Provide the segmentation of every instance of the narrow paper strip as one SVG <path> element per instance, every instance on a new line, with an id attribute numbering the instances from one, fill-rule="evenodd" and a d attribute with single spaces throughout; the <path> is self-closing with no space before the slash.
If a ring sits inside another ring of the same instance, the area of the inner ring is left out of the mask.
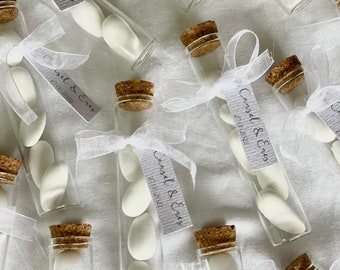
<path id="1" fill-rule="evenodd" d="M 85 0 L 54 0 L 54 1 L 60 10 L 64 10 L 80 3 L 84 1 Z"/>
<path id="2" fill-rule="evenodd" d="M 249 163 L 250 168 L 254 171 L 278 163 L 277 157 L 270 140 L 264 122 L 261 117 L 261 113 L 251 85 L 246 86 L 239 86 L 236 90 L 235 88 L 229 89 L 223 89 L 228 105 L 234 120 Z"/>
<path id="3" fill-rule="evenodd" d="M 336 135 L 339 140 L 340 138 L 340 101 L 333 103 L 330 107 L 325 110 L 321 112 L 318 112 L 317 114 L 320 118 Z"/>
<path id="4" fill-rule="evenodd" d="M 136 149 L 140 161 L 141 167 L 145 176 L 160 222 L 162 230 L 165 235 L 179 231 L 192 226 L 192 222 L 176 176 L 170 158 L 159 152 L 151 150 L 144 150 Z"/>
<path id="5" fill-rule="evenodd" d="M 61 96 L 65 100 L 85 121 L 89 122 L 101 109 L 99 106 L 94 103 L 74 81 L 68 76 L 66 72 L 59 70 L 53 70 L 45 67 L 33 61 L 29 61 L 33 66 L 43 77 Z"/>

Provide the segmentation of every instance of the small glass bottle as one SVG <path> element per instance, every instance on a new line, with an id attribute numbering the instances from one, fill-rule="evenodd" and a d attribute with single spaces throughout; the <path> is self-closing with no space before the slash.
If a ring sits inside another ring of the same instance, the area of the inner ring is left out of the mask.
<path id="1" fill-rule="evenodd" d="M 156 40 L 144 30 L 144 29 L 118 9 L 112 5 L 109 1 L 103 0 L 85 0 L 83 1 L 73 2 L 73 6 L 65 7 L 64 13 L 73 18 L 76 23 L 85 31 L 92 36 L 98 38 L 103 38 L 105 42 L 111 50 L 112 51 L 127 61 L 132 70 L 139 68 L 149 57 L 153 52 L 156 46 Z M 53 2 L 53 6 L 55 6 L 55 0 L 48 0 L 49 2 Z"/>
<path id="2" fill-rule="evenodd" d="M 293 14 L 301 10 L 311 2 L 313 0 L 278 0 L 278 1 L 285 11 L 289 14 Z"/>
<path id="3" fill-rule="evenodd" d="M 199 6 L 203 3 L 204 3 L 205 0 L 177 0 L 183 5 L 187 11 L 190 11 Z"/>
<path id="4" fill-rule="evenodd" d="M 22 163 L 17 159 L 0 154 L 0 208 L 6 208 L 10 210 L 14 210 L 15 206 L 17 191 L 17 185 L 16 181 L 19 170 Z M 0 269 L 4 269 L 5 261 L 6 261 L 7 249 L 10 237 L 6 234 L 0 230 Z"/>
<path id="5" fill-rule="evenodd" d="M 274 164 L 255 171 L 251 170 L 240 138 L 233 118 L 226 103 L 225 97 L 221 90 L 208 104 L 227 141 L 229 142 L 228 161 L 227 165 L 231 173 L 237 167 L 239 175 L 243 178 L 251 180 L 257 193 L 256 203 L 260 219 L 273 246 L 276 246 L 294 240 L 310 232 L 311 228 L 301 205 L 290 183 L 286 172 L 283 166 L 279 163 Z M 194 72 L 199 81 L 202 86 L 212 86 L 221 75 L 224 65 L 223 61 L 225 53 L 219 37 L 216 23 L 212 21 L 207 21 L 189 28 L 181 35 L 181 41 L 186 47 L 188 57 Z M 284 216 L 287 218 L 280 220 L 279 216 Z M 291 227 L 286 224 L 293 224 Z"/>
<path id="6" fill-rule="evenodd" d="M 298 257 L 289 264 L 285 269 L 286 270 L 293 270 L 297 269 L 302 270 L 322 270 L 324 269 L 314 263 L 309 257 L 306 253 L 304 253 Z"/>
<path id="7" fill-rule="evenodd" d="M 89 224 L 60 224 L 56 225 L 50 225 L 51 243 L 49 247 L 49 270 L 60 270 L 68 268 L 76 267 L 76 269 L 93 270 L 92 246 L 91 233 L 92 226 Z"/>
<path id="8" fill-rule="evenodd" d="M 198 259 L 203 260 L 207 259 L 209 265 L 211 269 L 230 270 L 243 270 L 241 254 L 236 242 L 236 229 L 234 225 L 223 225 L 225 226 L 213 227 L 209 227 L 195 232 L 194 235 L 196 242 L 197 248 L 197 255 Z"/>
<path id="9" fill-rule="evenodd" d="M 119 219 L 121 231 L 120 242 L 120 269 L 123 270 L 135 267 L 147 268 L 160 270 L 163 269 L 163 258 L 160 225 L 153 205 L 151 202 L 152 198 L 139 162 L 137 155 L 133 146 L 128 145 L 122 150 L 118 154 L 117 170 L 118 178 L 117 182 L 119 193 L 118 199 Z M 116 121 L 116 130 L 120 131 L 126 136 L 130 136 L 145 122 L 153 119 L 154 115 L 153 104 L 153 98 L 154 86 L 152 82 L 140 80 L 121 81 L 115 85 L 117 100 L 115 111 Z"/>

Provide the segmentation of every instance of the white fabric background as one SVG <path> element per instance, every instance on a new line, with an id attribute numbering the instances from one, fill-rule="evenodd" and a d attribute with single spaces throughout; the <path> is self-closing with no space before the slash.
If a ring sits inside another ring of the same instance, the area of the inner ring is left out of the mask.
<path id="1" fill-rule="evenodd" d="M 59 15 L 67 33 L 52 48 L 75 52 L 80 47 L 92 47 L 90 59 L 78 69 L 68 72 L 72 77 L 94 101 L 104 109 L 90 124 L 85 123 L 26 63 L 22 64 L 30 69 L 35 80 L 38 93 L 39 106 L 47 112 L 47 128 L 42 138 L 53 144 L 57 159 L 69 162 L 75 177 L 75 166 L 76 150 L 74 136 L 78 131 L 86 129 L 110 130 L 114 128 L 114 84 L 122 80 L 138 78 L 154 81 L 157 105 L 171 95 L 171 80 L 195 81 L 179 37 L 180 33 L 191 25 L 210 19 L 217 22 L 221 38 L 225 43 L 239 30 L 247 28 L 258 34 L 262 50 L 268 48 L 274 52 L 276 63 L 296 52 L 301 58 L 314 40 L 298 33 L 307 33 L 300 26 L 332 19 L 337 17 L 335 6 L 330 1 L 314 1 L 300 13 L 289 17 L 274 0 L 206 0 L 201 7 L 187 14 L 176 0 L 110 0 L 113 4 L 132 18 L 158 40 L 158 47 L 147 63 L 137 72 L 131 72 L 122 60 L 104 49 L 103 43 L 89 36 L 63 15 Z M 305 251 L 326 270 L 340 255 L 340 199 L 338 195 L 340 190 L 339 167 L 331 156 L 328 147 L 309 140 L 305 141 L 305 160 L 303 167 L 283 159 L 291 181 L 311 223 L 312 233 L 280 247 L 272 247 L 257 216 L 254 200 L 255 194 L 251 183 L 228 171 L 226 166 L 229 156 L 226 152 L 226 143 L 206 104 L 175 116 L 186 121 L 188 127 L 186 142 L 176 147 L 192 158 L 198 165 L 197 186 L 193 192 L 188 171 L 175 164 L 175 168 L 193 220 L 194 228 L 166 238 L 163 242 L 164 256 L 164 270 L 180 270 L 180 263 L 195 260 L 195 245 L 191 231 L 208 225 L 235 224 L 238 232 L 238 241 L 242 251 L 244 268 L 248 270 L 261 260 L 274 260 L 278 269 L 284 269 L 290 261 Z M 116 173 L 113 165 L 115 161 L 114 154 L 82 163 L 75 179 L 84 210 L 70 214 L 72 220 L 93 223 L 94 270 L 118 269 L 118 240 L 116 197 Z M 275 142 L 279 141 L 282 124 L 287 114 L 272 93 L 271 88 L 262 78 L 253 85 L 271 135 Z M 36 0 L 23 0 L 23 9 L 30 31 L 54 13 Z M 18 211 L 38 219 L 23 173 L 21 173 Z M 49 242 L 48 224 L 70 221 L 70 216 L 62 215 L 39 217 L 38 231 L 46 252 Z M 340 50 L 335 48 L 329 51 L 331 62 L 331 77 L 334 82 L 339 82 L 340 67 L 339 62 Z M 26 269 L 14 245 L 10 245 L 8 257 L 8 269 Z M 10 125 L 5 123 L 2 127 L 0 147 L 1 152 L 12 153 L 8 146 Z M 322 32 L 329 47 L 340 41 L 339 33 Z M 1 120 L 6 121 L 6 115 L 1 104 Z M 40 268 L 47 269 L 47 265 Z"/>

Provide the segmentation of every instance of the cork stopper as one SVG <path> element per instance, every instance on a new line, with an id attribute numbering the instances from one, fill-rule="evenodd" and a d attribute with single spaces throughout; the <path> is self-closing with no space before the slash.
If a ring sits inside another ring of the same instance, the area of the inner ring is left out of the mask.
<path id="1" fill-rule="evenodd" d="M 273 68 L 267 76 L 266 81 L 279 91 L 279 93 L 283 94 L 287 93 L 291 91 L 304 80 L 304 75 L 302 65 L 297 56 L 294 55 L 289 57 L 283 61 L 277 66 Z"/>
<path id="2" fill-rule="evenodd" d="M 21 164 L 22 163 L 18 160 L 4 155 L 0 155 L 0 184 L 15 184 L 15 180 L 20 168 Z"/>
<path id="3" fill-rule="evenodd" d="M 301 255 L 289 264 L 289 266 L 284 270 L 316 270 L 316 268 L 312 262 L 309 257 L 306 253 L 305 253 Z"/>
<path id="4" fill-rule="evenodd" d="M 116 94 L 119 102 L 118 107 L 124 110 L 131 111 L 138 111 L 150 109 L 152 106 L 152 100 L 154 92 L 154 85 L 152 82 L 141 80 L 129 80 L 125 81 L 122 81 L 115 84 Z"/>
<path id="5" fill-rule="evenodd" d="M 92 225 L 88 224 L 59 224 L 57 225 L 52 225 L 48 228 L 50 228 L 51 237 L 53 240 L 53 249 L 79 249 L 88 248 L 88 244 L 89 238 L 91 234 Z"/>
<path id="6" fill-rule="evenodd" d="M 13 20 L 18 16 L 18 10 L 16 6 L 16 1 L 0 1 L 0 24 L 4 24 Z"/>
<path id="7" fill-rule="evenodd" d="M 215 21 L 207 21 L 193 26 L 184 31 L 181 35 L 180 38 L 182 42 L 192 57 L 199 57 L 207 54 L 217 49 L 221 44 L 218 38 L 218 30 Z"/>
<path id="8" fill-rule="evenodd" d="M 236 236 L 236 229 L 234 225 L 224 225 L 226 226 L 212 227 L 206 228 L 199 231 L 194 232 L 194 236 L 196 240 L 196 244 L 202 254 L 215 253 L 219 251 L 222 252 L 227 249 L 231 248 L 235 246 Z"/>

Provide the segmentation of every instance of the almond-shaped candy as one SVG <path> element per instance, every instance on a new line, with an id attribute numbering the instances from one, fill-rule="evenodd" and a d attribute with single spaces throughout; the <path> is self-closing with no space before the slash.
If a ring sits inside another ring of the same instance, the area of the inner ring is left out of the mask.
<path id="1" fill-rule="evenodd" d="M 227 270 L 225 269 L 232 270 L 238 270 L 237 264 L 236 263 L 233 257 L 229 254 L 225 252 L 225 253 L 218 254 L 216 255 L 212 255 L 209 260 L 209 266 L 210 270 Z"/>
<path id="2" fill-rule="evenodd" d="M 68 167 L 65 163 L 57 162 L 50 165 L 45 172 L 42 178 L 40 192 L 40 198 L 41 206 L 44 211 L 47 211 L 55 209 L 61 205 L 68 181 L 68 175 L 69 171 Z"/>
<path id="3" fill-rule="evenodd" d="M 147 184 L 145 179 L 143 178 L 142 178 L 131 184 L 130 185 L 126 190 L 122 200 L 122 210 L 126 216 L 134 217 L 138 216 L 144 212 L 148 207 L 150 203 L 152 198 Z"/>
<path id="4" fill-rule="evenodd" d="M 27 125 L 22 121 L 21 121 L 19 129 L 19 134 L 21 139 L 24 146 L 29 147 L 30 147 L 37 143 L 41 137 L 44 131 L 46 124 L 46 113 L 42 111 L 34 110 L 38 117 L 36 121 L 34 121 L 31 125 Z"/>
<path id="5" fill-rule="evenodd" d="M 19 35 L 15 32 L 9 29 L 1 29 L 0 32 L 0 37 L 3 37 L 8 46 L 13 46 L 18 45 L 21 41 L 21 39 Z M 7 64 L 11 66 L 13 66 L 17 65 L 22 61 L 23 57 L 22 53 L 20 51 L 16 50 L 10 50 L 7 56 Z M 0 49 L 2 49 L 1 46 Z"/>
<path id="6" fill-rule="evenodd" d="M 129 265 L 129 266 L 128 270 L 151 270 L 151 268 L 148 263 L 147 263 L 143 261 L 135 261 L 133 262 Z"/>
<path id="7" fill-rule="evenodd" d="M 40 189 L 42 178 L 43 175 L 49 166 L 55 162 L 54 155 L 54 151 L 52 147 L 48 142 L 44 141 L 41 140 L 31 147 L 29 151 L 28 165 L 31 173 L 32 178 L 36 186 Z"/>
<path id="8" fill-rule="evenodd" d="M 316 140 L 323 143 L 328 143 L 334 140 L 336 137 L 335 133 L 314 113 L 310 113 L 307 117 L 306 130 L 309 135 Z"/>
<path id="9" fill-rule="evenodd" d="M 120 150 L 118 155 L 119 159 L 119 163 L 121 172 L 125 179 L 130 182 L 134 182 L 138 180 L 139 179 L 144 178 L 144 175 L 137 155 L 133 146 L 127 145 L 124 149 Z"/>
<path id="10" fill-rule="evenodd" d="M 93 1 L 91 0 L 86 0 L 79 4 L 78 4 L 71 9 L 71 14 L 76 23 L 87 32 L 92 35 L 96 37 L 102 37 L 102 24 L 105 18 L 103 13 L 99 6 Z"/>
<path id="11" fill-rule="evenodd" d="M 57 255 L 54 262 L 53 266 L 53 270 L 60 270 L 67 269 L 70 267 L 81 264 L 82 263 L 81 258 L 81 256 L 79 252 L 75 250 L 65 250 Z"/>
<path id="12" fill-rule="evenodd" d="M 286 200 L 288 198 L 289 194 L 289 190 L 284 169 L 281 164 L 277 163 L 270 166 L 268 166 L 257 171 L 256 170 L 256 174 L 258 182 L 262 189 L 266 188 L 270 188 L 276 191 L 280 196 Z"/>
<path id="13" fill-rule="evenodd" d="M 156 230 L 154 222 L 151 215 L 147 212 L 136 218 L 135 218 L 131 224 L 130 229 L 128 235 L 128 249 L 132 257 L 137 260 L 148 260 L 154 256 L 156 249 L 156 245 L 157 241 L 156 236 Z"/>
<path id="14" fill-rule="evenodd" d="M 340 141 L 338 140 L 336 141 L 332 144 L 332 145 L 331 149 L 335 158 L 340 165 Z"/>
<path id="15" fill-rule="evenodd" d="M 231 149 L 235 156 L 238 161 L 244 170 L 253 175 L 255 174 L 250 168 L 244 149 L 237 130 L 235 128 L 230 134 L 229 144 L 230 144 Z"/>
<path id="16" fill-rule="evenodd" d="M 103 38 L 110 48 L 116 53 L 124 58 L 129 60 L 134 61 L 140 56 L 144 49 L 143 45 L 130 26 L 124 19 L 117 15 L 109 15 L 104 21 L 102 26 L 102 30 Z"/>
<path id="17" fill-rule="evenodd" d="M 10 68 L 10 72 L 14 82 L 16 86 L 24 100 L 31 108 L 35 107 L 36 103 L 36 91 L 34 83 L 31 75 L 29 71 L 23 67 L 17 66 L 18 67 L 14 67 Z M 16 88 L 11 90 L 16 91 Z M 5 82 L 8 83 L 10 82 Z"/>
<path id="18" fill-rule="evenodd" d="M 275 226 L 281 230 L 291 234 L 295 234 L 296 235 L 304 233 L 306 229 L 305 225 L 303 221 L 290 207 L 285 200 L 272 189 L 267 188 L 260 191 L 257 197 L 256 202 L 258 208 L 261 213 Z"/>
<path id="19" fill-rule="evenodd" d="M 229 125 L 236 127 L 234 126 L 236 126 L 233 118 L 227 105 L 228 104 L 224 104 L 224 106 L 223 104 L 219 110 L 219 115 L 222 120 Z"/>
<path id="20" fill-rule="evenodd" d="M 6 193 L 0 185 L 0 207 L 7 207 L 8 205 L 7 195 Z"/>

